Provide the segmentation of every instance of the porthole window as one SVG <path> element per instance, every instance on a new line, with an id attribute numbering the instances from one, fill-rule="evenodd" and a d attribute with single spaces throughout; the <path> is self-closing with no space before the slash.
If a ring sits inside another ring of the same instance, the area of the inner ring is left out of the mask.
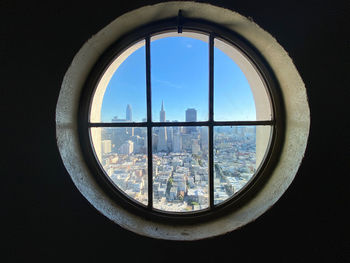
<path id="1" fill-rule="evenodd" d="M 188 2 L 167 2 L 133 11 L 116 20 L 91 39 L 78 53 L 66 75 L 58 102 L 56 115 L 58 146 L 64 163 L 77 188 L 98 211 L 125 228 L 140 234 L 157 238 L 181 240 L 193 240 L 219 235 L 235 229 L 255 219 L 275 203 L 292 181 L 302 158 L 307 139 L 309 119 L 306 94 L 301 80 L 290 59 L 276 41 L 249 20 L 234 12 L 204 4 Z M 153 16 L 155 12 L 160 12 L 158 17 Z"/>
<path id="2" fill-rule="evenodd" d="M 117 202 L 122 202 L 148 215 L 181 218 L 215 216 L 215 210 L 220 210 L 234 203 L 254 186 L 258 187 L 259 178 L 269 174 L 263 171 L 274 166 L 270 155 L 278 155 L 276 131 L 282 132 L 282 120 L 276 122 L 276 111 L 283 111 L 278 102 L 279 98 L 274 90 L 276 85 L 258 55 L 233 33 L 225 31 L 214 25 L 182 17 L 180 10 L 177 19 L 162 21 L 129 35 L 123 44 L 118 42 L 111 49 L 92 72 L 91 79 L 86 88 L 89 93 L 82 100 L 82 133 L 87 133 L 85 142 L 88 162 L 97 162 L 95 173 L 103 184 L 107 185 Z"/>

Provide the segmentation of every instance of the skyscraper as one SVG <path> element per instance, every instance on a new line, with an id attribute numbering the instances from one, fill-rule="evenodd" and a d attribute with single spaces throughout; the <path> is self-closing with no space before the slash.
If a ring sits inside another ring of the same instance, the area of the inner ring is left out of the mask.
<path id="1" fill-rule="evenodd" d="M 167 127 L 166 131 L 167 133 L 167 142 L 168 150 L 171 151 L 172 151 L 173 147 L 173 127 Z"/>
<path id="2" fill-rule="evenodd" d="M 173 130 L 173 151 L 176 152 L 181 152 L 182 150 L 182 138 L 181 136 L 179 127 L 174 127 Z"/>
<path id="3" fill-rule="evenodd" d="M 110 140 L 103 140 L 101 141 L 102 147 L 102 152 L 103 154 L 107 154 L 111 152 L 112 150 L 112 141 Z"/>
<path id="4" fill-rule="evenodd" d="M 200 130 L 200 143 L 202 151 L 207 150 L 208 148 L 209 141 L 208 134 L 208 127 L 201 127 Z"/>
<path id="5" fill-rule="evenodd" d="M 196 122 L 197 120 L 197 113 L 196 109 L 192 108 L 190 108 L 186 110 L 186 122 Z"/>
<path id="6" fill-rule="evenodd" d="M 165 122 L 166 120 L 165 111 L 164 110 L 163 99 L 162 102 L 160 114 L 160 122 Z"/>
<path id="7" fill-rule="evenodd" d="M 126 113 L 126 120 L 127 122 L 131 122 L 132 120 L 132 109 L 130 104 L 127 104 Z"/>
<path id="8" fill-rule="evenodd" d="M 158 141 L 157 150 L 158 152 L 163 151 L 168 151 L 167 140 L 167 132 L 166 127 L 161 127 L 159 128 Z M 164 109 L 163 100 L 162 102 L 160 114 L 160 122 L 165 122 L 165 113 Z"/>
<path id="9" fill-rule="evenodd" d="M 196 122 L 197 120 L 197 113 L 196 109 L 192 108 L 190 108 L 186 110 L 186 122 Z M 198 129 L 195 127 L 186 127 L 186 133 L 189 134 L 194 132 Z"/>

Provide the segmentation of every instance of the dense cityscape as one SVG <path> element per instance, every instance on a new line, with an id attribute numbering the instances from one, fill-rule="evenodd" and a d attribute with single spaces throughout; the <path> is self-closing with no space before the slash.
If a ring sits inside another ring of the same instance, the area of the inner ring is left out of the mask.
<path id="1" fill-rule="evenodd" d="M 154 127 L 152 132 L 153 186 L 153 208 L 161 210 L 179 212 L 193 211 L 207 208 L 209 204 L 208 167 L 208 127 L 192 126 L 169 126 L 167 127 Z M 101 162 L 107 174 L 117 187 L 123 191 L 130 197 L 145 205 L 148 203 L 148 194 L 147 143 L 147 129 L 143 127 L 107 127 L 102 129 L 101 134 L 102 158 Z M 242 126 L 236 127 L 220 126 L 214 128 L 214 204 L 218 204 L 229 198 L 246 184 L 255 172 L 256 168 L 256 131 L 255 126 Z M 185 111 L 186 122 L 197 122 L 197 109 L 190 108 Z M 112 122 L 132 122 L 132 110 L 131 105 L 126 105 L 126 119 L 113 118 Z M 160 122 L 166 122 L 166 116 L 163 101 L 160 112 Z"/>

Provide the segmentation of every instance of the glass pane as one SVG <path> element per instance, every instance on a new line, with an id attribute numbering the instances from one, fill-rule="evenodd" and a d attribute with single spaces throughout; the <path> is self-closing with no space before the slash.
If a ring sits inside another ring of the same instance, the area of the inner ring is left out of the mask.
<path id="1" fill-rule="evenodd" d="M 175 33 L 168 33 L 155 36 L 151 38 L 151 75 L 152 97 L 152 118 L 154 122 L 163 121 L 204 121 L 208 120 L 208 51 L 208 36 L 196 33 L 185 32 L 181 34 Z M 162 109 L 166 110 L 166 115 L 162 113 Z"/>
<path id="2" fill-rule="evenodd" d="M 259 167 L 268 148 L 271 131 L 271 126 L 237 126 L 233 127 L 225 126 L 214 127 L 214 204 L 218 204 L 233 196 L 249 182 Z"/>
<path id="3" fill-rule="evenodd" d="M 145 41 L 141 41 L 125 51 L 113 61 L 101 78 L 94 95 L 91 111 L 90 120 L 92 122 L 144 122 L 147 115 L 146 100 L 146 77 L 145 54 Z"/>
<path id="4" fill-rule="evenodd" d="M 153 191 L 154 197 L 153 204 L 154 208 L 165 211 L 184 212 L 199 210 L 208 208 L 208 127 L 161 127 L 153 129 L 152 137 L 153 141 L 152 149 L 153 153 Z"/>
<path id="5" fill-rule="evenodd" d="M 215 38 L 214 43 L 214 119 L 217 121 L 243 121 L 266 120 L 271 120 L 272 117 L 270 104 L 264 83 L 257 72 L 255 68 L 238 49 Z"/>
<path id="6" fill-rule="evenodd" d="M 91 128 L 91 135 L 94 149 L 100 163 L 109 179 L 114 184 L 129 197 L 147 206 L 148 198 L 148 179 L 147 156 L 147 129 L 143 127 L 112 128 L 106 127 L 108 128 Z"/>

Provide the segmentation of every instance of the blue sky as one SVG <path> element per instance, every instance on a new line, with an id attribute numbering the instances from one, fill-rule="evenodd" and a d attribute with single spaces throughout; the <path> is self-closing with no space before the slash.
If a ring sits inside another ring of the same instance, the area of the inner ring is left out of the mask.
<path id="1" fill-rule="evenodd" d="M 166 119 L 172 121 L 185 121 L 185 112 L 187 108 L 195 108 L 197 112 L 197 120 L 204 121 L 208 119 L 208 62 L 208 44 L 200 40 L 184 37 L 170 37 L 157 40 L 151 42 L 151 76 L 152 98 L 152 115 L 153 121 L 159 121 L 159 111 L 163 100 L 166 113 Z M 133 121 L 142 121 L 146 116 L 146 88 L 145 65 L 145 47 L 142 47 L 129 56 L 115 72 L 105 92 L 102 108 L 102 121 L 110 122 L 113 117 L 125 118 L 125 112 L 127 104 L 132 105 L 133 115 Z M 247 81 L 244 75 L 237 65 L 219 49 L 214 48 L 214 120 L 255 120 L 255 107 L 253 97 Z"/>

